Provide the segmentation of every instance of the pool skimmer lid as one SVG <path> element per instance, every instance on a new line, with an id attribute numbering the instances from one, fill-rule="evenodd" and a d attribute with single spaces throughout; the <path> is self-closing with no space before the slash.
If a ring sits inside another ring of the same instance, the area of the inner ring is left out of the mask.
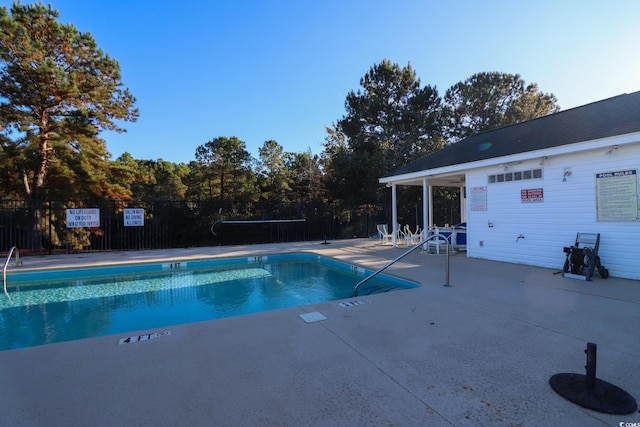
<path id="1" fill-rule="evenodd" d="M 316 321 L 326 320 L 326 317 L 319 312 L 311 312 L 307 313 L 301 314 L 298 316 L 305 321 L 307 323 L 318 322 Z"/>

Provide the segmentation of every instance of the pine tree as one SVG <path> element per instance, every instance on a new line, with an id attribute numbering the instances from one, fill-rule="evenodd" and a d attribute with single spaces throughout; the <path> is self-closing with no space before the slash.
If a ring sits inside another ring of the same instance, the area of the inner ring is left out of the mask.
<path id="1" fill-rule="evenodd" d="M 14 174 L 18 177 L 23 195 L 32 208 L 34 245 L 40 245 L 40 212 L 35 208 L 42 198 L 48 173 L 53 162 L 61 160 L 57 153 L 69 152 L 64 147 L 78 154 L 86 150 L 105 156 L 104 142 L 97 137 L 101 130 L 125 131 L 116 124 L 118 120 L 135 121 L 139 112 L 134 107 L 135 99 L 121 83 L 119 63 L 102 52 L 90 34 L 79 32 L 73 25 L 58 23 L 59 12 L 40 3 L 25 5 L 15 2 L 9 14 L 7 7 L 0 8 L 0 126 L 3 160 L 9 160 Z"/>

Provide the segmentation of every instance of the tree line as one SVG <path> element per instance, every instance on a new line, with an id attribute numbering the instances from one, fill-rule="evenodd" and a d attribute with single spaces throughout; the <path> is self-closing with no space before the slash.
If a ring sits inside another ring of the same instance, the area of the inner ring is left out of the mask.
<path id="1" fill-rule="evenodd" d="M 535 83 L 526 84 L 520 75 L 497 72 L 480 72 L 448 88 L 441 96 L 435 86 L 423 85 L 411 65 L 401 66 L 385 59 L 371 67 L 360 80 L 360 87 L 346 95 L 344 116 L 327 127 L 323 153 L 287 152 L 276 140 L 266 140 L 255 157 L 248 153 L 245 142 L 234 136 L 217 136 L 197 147 L 193 160 L 187 164 L 161 160 L 135 160 L 128 152 L 113 160 L 99 132 L 105 130 L 124 131 L 119 122 L 135 122 L 139 113 L 135 105 L 136 99 L 122 83 L 118 62 L 102 52 L 90 33 L 80 33 L 72 24 L 60 24 L 58 11 L 40 3 L 28 5 L 16 3 L 10 8 L 0 7 L 0 198 L 31 201 L 108 199 L 131 200 L 211 200 L 247 202 L 301 202 L 338 200 L 356 205 L 386 203 L 388 195 L 377 179 L 398 168 L 475 133 L 525 121 L 559 111 L 555 96 L 540 91 Z"/>

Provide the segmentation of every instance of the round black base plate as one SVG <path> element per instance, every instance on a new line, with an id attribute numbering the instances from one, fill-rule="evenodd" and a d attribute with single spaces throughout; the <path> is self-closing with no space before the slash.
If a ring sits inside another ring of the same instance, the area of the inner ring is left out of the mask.
<path id="1" fill-rule="evenodd" d="M 560 373 L 552 376 L 549 381 L 552 388 L 559 394 L 568 400 L 581 406 L 600 412 L 612 414 L 629 414 L 637 410 L 637 403 L 634 398 L 625 391 L 618 387 L 605 381 L 596 378 L 594 388 L 587 388 L 586 383 L 586 375 L 567 373 Z"/>

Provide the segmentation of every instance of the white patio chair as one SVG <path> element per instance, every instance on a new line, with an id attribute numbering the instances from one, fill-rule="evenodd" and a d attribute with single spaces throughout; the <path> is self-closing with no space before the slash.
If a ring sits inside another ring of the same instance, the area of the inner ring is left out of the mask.
<path id="1" fill-rule="evenodd" d="M 436 227 L 433 234 L 439 235 L 439 236 L 428 241 L 427 244 L 429 253 L 434 253 L 439 255 L 441 252 L 446 250 L 447 242 L 449 245 L 449 250 L 451 254 L 454 250 L 452 243 L 452 239 L 454 235 L 453 229 L 449 227 L 442 228 Z"/>
<path id="2" fill-rule="evenodd" d="M 422 240 L 423 232 L 420 231 L 420 227 L 418 224 L 416 227 L 416 231 L 412 232 L 408 224 L 406 226 L 405 224 L 404 232 L 407 246 L 412 246 L 419 243 Z"/>
<path id="3" fill-rule="evenodd" d="M 392 234 L 388 232 L 387 225 L 388 224 L 378 224 L 377 226 L 377 230 L 380 237 L 381 244 L 388 242 L 390 242 L 392 237 Z"/>
<path id="4" fill-rule="evenodd" d="M 407 246 L 410 244 L 411 234 L 412 234 L 410 229 L 409 228 L 408 224 L 403 227 L 399 228 L 398 237 L 398 243 L 403 242 L 404 242 L 405 246 Z"/>

